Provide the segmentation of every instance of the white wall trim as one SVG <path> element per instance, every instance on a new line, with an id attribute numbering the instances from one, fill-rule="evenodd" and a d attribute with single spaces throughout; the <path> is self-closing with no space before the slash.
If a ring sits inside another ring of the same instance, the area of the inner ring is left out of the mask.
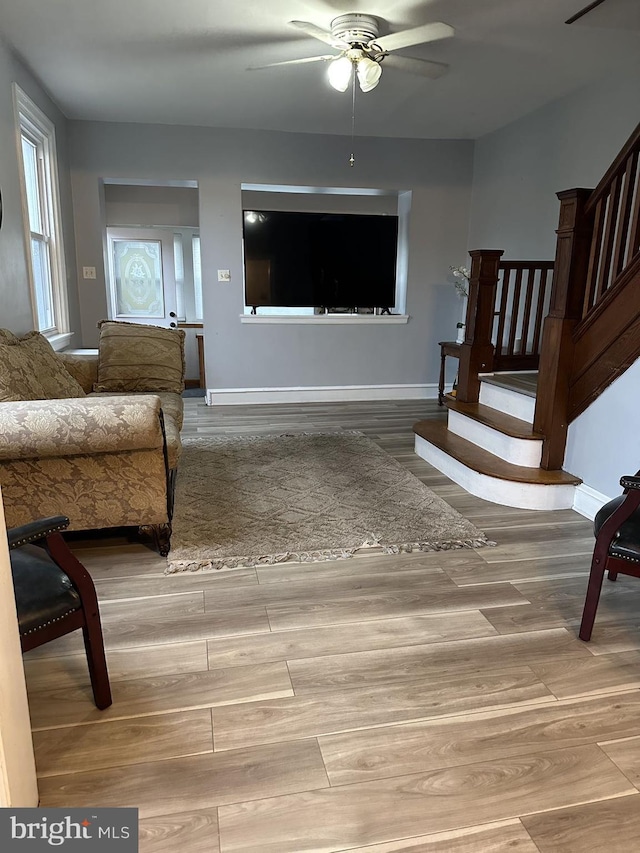
<path id="1" fill-rule="evenodd" d="M 595 516 L 602 506 L 610 500 L 609 497 L 587 485 L 583 483 L 576 487 L 573 509 L 580 514 L 588 519 L 593 520 Z"/>
<path id="2" fill-rule="evenodd" d="M 233 405 L 313 402 L 324 402 L 415 399 L 437 399 L 437 386 L 434 382 L 426 384 L 326 386 L 255 388 L 235 388 L 207 389 L 206 396 L 207 405 Z"/>
<path id="3" fill-rule="evenodd" d="M 320 315 L 264 315 L 240 314 L 240 322 L 244 324 L 309 324 L 330 325 L 335 324 L 339 325 L 348 324 L 374 324 L 378 325 L 391 324 L 406 324 L 410 319 L 409 315 L 403 314 L 379 315 L 328 314 Z"/>

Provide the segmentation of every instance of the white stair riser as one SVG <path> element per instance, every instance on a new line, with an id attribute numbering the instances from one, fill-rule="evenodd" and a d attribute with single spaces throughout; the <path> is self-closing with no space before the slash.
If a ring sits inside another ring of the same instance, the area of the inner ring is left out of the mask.
<path id="1" fill-rule="evenodd" d="M 506 388 L 485 382 L 481 382 L 479 402 L 504 413 L 520 419 L 532 424 L 534 419 L 535 405 L 535 398 Z"/>
<path id="2" fill-rule="evenodd" d="M 492 427 L 477 421 L 461 413 L 449 409 L 448 418 L 448 429 L 452 432 L 508 462 L 515 465 L 538 468 L 541 462 L 542 440 L 520 439 L 507 435 Z"/>
<path id="3" fill-rule="evenodd" d="M 575 485 L 545 485 L 514 482 L 488 476 L 477 472 L 450 456 L 421 437 L 415 435 L 415 451 L 418 455 L 467 491 L 481 498 L 495 503 L 524 509 L 541 510 L 571 509 L 574 503 Z"/>

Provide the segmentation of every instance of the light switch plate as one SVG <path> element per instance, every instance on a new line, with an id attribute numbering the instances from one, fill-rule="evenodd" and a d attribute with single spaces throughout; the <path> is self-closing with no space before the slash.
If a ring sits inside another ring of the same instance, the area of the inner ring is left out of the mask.
<path id="1" fill-rule="evenodd" d="M 96 280 L 96 266 L 83 266 L 83 279 L 88 280 Z"/>
<path id="2" fill-rule="evenodd" d="M 217 272 L 219 282 L 230 282 L 231 278 L 230 270 L 219 269 Z"/>

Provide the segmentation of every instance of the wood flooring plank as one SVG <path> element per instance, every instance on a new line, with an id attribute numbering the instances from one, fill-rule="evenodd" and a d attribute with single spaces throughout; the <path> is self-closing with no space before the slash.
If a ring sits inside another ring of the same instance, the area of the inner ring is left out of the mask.
<path id="1" fill-rule="evenodd" d="M 485 825 L 384 843 L 355 849 L 351 847 L 349 853 L 539 853 L 538 849 L 519 820 L 510 820 Z"/>
<path id="2" fill-rule="evenodd" d="M 33 733 L 37 772 L 39 777 L 84 771 L 88 765 L 94 770 L 117 766 L 164 760 L 169 758 L 213 752 L 213 734 L 210 708 L 171 714 L 151 716 L 133 720 L 111 721 L 101 724 L 99 732 L 92 726 L 76 726 L 63 729 L 44 730 Z"/>
<path id="3" fill-rule="evenodd" d="M 568 613 L 564 613 L 558 608 L 553 608 L 535 603 L 524 605 L 520 607 L 503 607 L 482 609 L 482 613 L 499 634 L 504 635 L 557 628 L 565 628 L 577 635 L 577 630 L 575 630 L 576 620 L 573 609 Z"/>
<path id="4" fill-rule="evenodd" d="M 640 614 L 635 614 L 626 618 L 610 613 L 604 612 L 602 618 L 598 612 L 591 640 L 586 647 L 595 656 L 626 652 L 640 649 Z"/>
<path id="5" fill-rule="evenodd" d="M 533 674 L 529 667 L 515 667 L 507 671 L 445 679 L 426 679 L 345 691 L 324 692 L 320 695 L 299 696 L 214 708 L 215 750 L 223 750 L 264 743 L 268 743 L 428 718 L 432 718 L 524 703 L 553 702 L 554 697 Z"/>
<path id="6" fill-rule="evenodd" d="M 265 632 L 269 632 L 269 624 L 265 608 L 246 607 L 239 610 L 229 610 L 160 619 L 147 618 L 144 603 L 137 619 L 107 620 L 103 625 L 104 644 L 107 650 L 160 645 L 165 644 L 177 644 L 223 636 L 232 636 Z M 83 648 L 82 633 L 77 631 L 34 649 L 34 657 L 46 657 L 77 652 Z"/>
<path id="7" fill-rule="evenodd" d="M 257 567 L 257 574 L 260 584 L 283 583 L 302 581 L 313 583 L 318 580 L 325 580 L 345 578 L 354 574 L 378 574 L 388 575 L 406 571 L 414 571 L 418 568 L 431 569 L 437 573 L 444 568 L 480 566 L 486 565 L 476 550 L 466 548 L 448 551 L 403 553 L 399 555 L 389 555 L 381 553 L 367 554 L 362 550 L 347 560 L 331 561 L 310 564 L 292 562 L 271 566 Z"/>
<path id="8" fill-rule="evenodd" d="M 96 579 L 95 584 L 100 602 L 121 599 L 137 599 L 160 595 L 174 594 L 207 589 L 215 590 L 230 587 L 235 588 L 254 585 L 258 583 L 256 572 L 254 568 L 244 568 L 232 571 L 206 572 L 186 572 L 158 577 L 131 577 L 111 579 Z"/>
<path id="9" fill-rule="evenodd" d="M 77 688 L 71 691 L 66 687 L 41 690 L 28 694 L 32 729 L 52 728 L 91 723 L 99 724 L 116 719 L 126 719 L 256 700 L 289 696 L 293 693 L 286 663 L 280 662 L 253 666 L 247 666 L 203 672 L 172 674 L 115 682 L 112 686 L 113 704 L 102 712 L 95 707 L 90 688 Z"/>
<path id="10" fill-rule="evenodd" d="M 640 686 L 640 652 L 633 652 L 604 655 L 597 657 L 574 659 L 567 658 L 557 659 L 551 656 L 546 660 L 532 661 L 529 665 L 551 691 L 560 699 L 582 696 L 598 693 L 622 691 Z"/>
<path id="11" fill-rule="evenodd" d="M 415 570 L 409 570 L 369 574 L 364 573 L 336 576 L 326 579 L 290 581 L 285 584 L 261 583 L 251 588 L 208 590 L 204 593 L 206 612 L 214 612 L 218 610 L 248 606 L 258 607 L 276 605 L 306 606 L 311 603 L 349 602 L 376 592 L 406 592 L 457 589 L 440 567 L 426 566 L 415 563 Z"/>
<path id="12" fill-rule="evenodd" d="M 110 682 L 153 676 L 206 671 L 208 667 L 206 639 L 197 642 L 110 650 L 106 652 Z M 52 657 L 32 656 L 31 652 L 25 654 L 23 661 L 28 687 L 33 692 L 39 690 L 65 687 L 71 689 L 78 685 L 88 686 L 90 682 L 86 655 L 84 650 L 78 654 Z"/>
<path id="13" fill-rule="evenodd" d="M 580 804 L 593 798 L 593 780 L 598 779 L 599 796 L 605 797 L 621 796 L 635 791 L 628 781 L 597 746 L 585 746 L 572 749 L 556 750 L 417 774 L 223 806 L 219 810 L 221 853 L 305 853 L 333 853 L 346 849 L 459 828 L 515 817 L 524 813 Z"/>
<path id="14" fill-rule="evenodd" d="M 335 599 L 301 605 L 267 605 L 267 612 L 272 630 L 285 630 L 295 628 L 328 625 L 440 613 L 471 610 L 508 605 L 525 604 L 529 601 L 509 584 L 498 584 L 485 587 L 460 588 L 451 583 L 451 588 L 434 585 L 430 587 L 409 592 L 397 591 L 365 593 L 356 599 Z"/>
<path id="15" fill-rule="evenodd" d="M 526 816 L 521 819 L 524 826 L 535 843 L 539 853 L 586 853 L 600 851 L 611 853 L 629 853 L 637 849 L 640 836 L 640 793 L 583 805 Z"/>
<path id="16" fill-rule="evenodd" d="M 139 821 L 139 853 L 197 853 L 219 853 L 217 807 L 201 810 L 147 818 Z"/>
<path id="17" fill-rule="evenodd" d="M 515 540 L 506 544 L 501 541 L 501 532 L 496 530 L 493 534 L 498 537 L 498 545 L 493 548 L 487 548 L 481 549 L 481 556 L 488 564 L 510 560 L 538 559 L 555 558 L 561 563 L 572 557 L 583 556 L 587 565 L 590 563 L 593 552 L 593 535 L 568 536 L 560 540 L 553 539 L 531 542 L 523 542 Z"/>
<path id="18" fill-rule="evenodd" d="M 72 802 L 75 807 L 110 806 L 137 807 L 141 818 L 208 809 L 219 804 L 273 797 L 300 791 L 310 792 L 329 785 L 316 741 L 296 741 L 291 743 L 167 760 L 43 778 L 39 782 L 40 806 L 44 808 L 67 806 Z"/>
<path id="19" fill-rule="evenodd" d="M 198 590 L 175 594 L 159 595 L 147 598 L 143 605 L 145 620 L 154 620 L 163 621 L 167 619 L 175 619 L 205 613 L 205 596 L 203 591 Z M 139 600 L 120 599 L 100 602 L 100 611 L 102 623 L 105 630 L 110 622 L 128 622 L 137 621 L 140 614 L 141 605 Z"/>
<path id="20" fill-rule="evenodd" d="M 640 737 L 632 737 L 626 739 L 608 743 L 602 743 L 601 747 L 605 753 L 620 769 L 637 788 L 640 788 Z M 634 734 L 631 731 L 627 734 Z"/>
<path id="21" fill-rule="evenodd" d="M 480 557 L 483 562 L 464 565 L 443 567 L 448 576 L 459 586 L 506 582 L 516 583 L 532 579 L 536 580 L 571 577 L 575 576 L 581 578 L 586 585 L 591 560 L 581 553 L 581 555 L 558 558 L 554 556 L 543 558 L 512 560 L 488 563 Z"/>
<path id="22" fill-rule="evenodd" d="M 299 695 L 340 688 L 371 686 L 377 684 L 388 684 L 420 678 L 433 678 L 475 673 L 484 674 L 514 666 L 518 667 L 553 656 L 558 657 L 568 656 L 573 660 L 591 656 L 582 643 L 563 629 L 545 631 L 435 644 L 320 657 L 290 661 L 289 668 L 295 693 Z"/>
<path id="23" fill-rule="evenodd" d="M 460 639 L 496 635 L 496 631 L 478 611 L 459 612 L 345 624 L 337 632 L 333 626 L 275 631 L 268 634 L 251 635 L 229 638 L 221 638 L 208 641 L 209 665 L 211 669 L 221 667 L 281 660 L 292 660 L 323 655 L 428 643 L 435 643 Z"/>
<path id="24" fill-rule="evenodd" d="M 624 694 L 551 703 L 547 706 L 520 707 L 460 716 L 434 721 L 417 722 L 320 737 L 319 741 L 331 785 L 348 784 L 386 777 L 403 775 L 552 749 L 561 749 L 580 746 L 640 733 L 640 690 Z"/>

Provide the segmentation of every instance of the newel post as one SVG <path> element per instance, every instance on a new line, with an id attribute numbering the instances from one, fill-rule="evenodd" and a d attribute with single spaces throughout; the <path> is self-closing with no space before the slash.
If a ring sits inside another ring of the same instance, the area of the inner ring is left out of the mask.
<path id="1" fill-rule="evenodd" d="M 493 327 L 499 262 L 503 254 L 503 250 L 470 250 L 471 265 L 464 342 L 461 346 L 457 395 L 458 401 L 473 403 L 478 402 L 480 387 L 479 373 L 492 371 L 493 366 L 494 348 L 491 340 Z"/>
<path id="2" fill-rule="evenodd" d="M 569 388 L 574 352 L 573 329 L 581 317 L 586 284 L 590 247 L 593 229 L 593 219 L 585 213 L 585 205 L 593 190 L 573 189 L 557 193 L 560 203 L 559 224 L 549 313 L 544 322 L 539 367 L 539 378 L 534 423 L 534 429 L 544 434 L 541 468 L 553 470 L 560 469 L 563 465 L 568 425 Z"/>

